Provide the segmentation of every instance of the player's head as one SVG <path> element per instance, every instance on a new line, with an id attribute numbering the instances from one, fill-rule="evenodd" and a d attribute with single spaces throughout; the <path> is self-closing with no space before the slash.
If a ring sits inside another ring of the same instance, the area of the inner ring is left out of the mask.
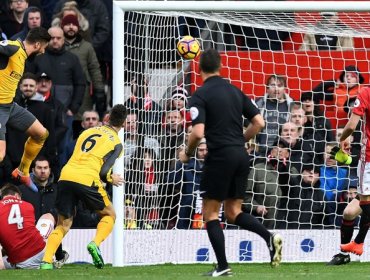
<path id="1" fill-rule="evenodd" d="M 128 112 L 126 107 L 122 104 L 116 104 L 111 110 L 109 120 L 109 125 L 111 125 L 113 127 L 120 128 L 124 125 Z"/>
<path id="2" fill-rule="evenodd" d="M 41 27 L 37 27 L 30 29 L 26 37 L 25 42 L 26 51 L 28 55 L 35 54 L 44 53 L 45 49 L 47 46 L 51 38 L 48 32 L 45 28 Z"/>
<path id="3" fill-rule="evenodd" d="M 6 183 L 0 190 L 0 197 L 3 198 L 8 195 L 21 197 L 21 192 L 17 186 L 13 184 L 9 183 Z"/>
<path id="4" fill-rule="evenodd" d="M 217 50 L 213 49 L 207 49 L 201 54 L 200 58 L 199 67 L 200 71 L 206 74 L 211 74 L 219 72 L 219 71 L 221 67 L 221 57 Z"/>

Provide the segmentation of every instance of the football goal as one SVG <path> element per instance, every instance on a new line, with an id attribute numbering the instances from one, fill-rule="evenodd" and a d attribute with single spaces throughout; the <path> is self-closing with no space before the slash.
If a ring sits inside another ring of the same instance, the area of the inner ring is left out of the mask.
<path id="1" fill-rule="evenodd" d="M 117 214 L 117 218 L 113 236 L 107 241 L 102 250 L 106 261 L 116 266 L 140 264 L 214 262 L 215 258 L 202 221 L 202 199 L 199 193 L 200 178 L 206 154 L 206 138 L 189 164 L 181 165 L 177 159 L 178 150 L 186 144 L 187 135 L 191 130 L 188 108 L 192 93 L 202 85 L 198 69 L 198 60 L 185 60 L 178 55 L 176 45 L 181 37 L 189 35 L 200 41 L 201 49 L 214 48 L 221 52 L 223 68 L 220 74 L 257 102 L 268 124 L 264 132 L 265 140 L 258 138 L 245 146 L 251 154 L 251 175 L 247 183 L 248 188 L 244 210 L 255 215 L 273 231 L 279 231 L 284 239 L 283 261 L 328 261 L 338 252 L 340 240 L 340 227 L 344 209 L 351 199 L 357 184 L 355 164 L 348 167 L 334 166 L 328 159 L 325 146 L 334 141 L 348 119 L 351 105 L 358 91 L 369 83 L 370 3 L 347 1 L 113 1 L 113 103 L 124 103 L 131 110 L 121 138 L 124 144 L 124 158 L 115 164 L 115 172 L 124 173 L 126 182 L 122 187 L 114 188 L 113 201 Z M 227 255 L 230 262 L 269 262 L 269 257 L 265 242 L 254 234 L 237 228 L 227 223 L 221 210 L 220 215 L 226 238 Z M 289 145 L 283 167 L 279 169 L 283 160 L 270 161 L 271 151 L 280 135 L 279 127 L 287 122 L 294 122 L 294 133 L 284 136 Z M 361 134 L 352 140 L 353 153 L 359 153 Z M 282 99 L 269 97 L 270 86 L 283 93 Z M 298 140 L 309 145 L 298 149 L 293 147 Z M 311 134 L 304 134 L 305 124 L 311 122 Z M 360 260 L 370 260 L 370 252 L 365 251 Z M 285 81 L 280 85 L 271 85 L 269 77 L 276 81 Z M 267 101 L 275 106 L 266 108 Z"/>

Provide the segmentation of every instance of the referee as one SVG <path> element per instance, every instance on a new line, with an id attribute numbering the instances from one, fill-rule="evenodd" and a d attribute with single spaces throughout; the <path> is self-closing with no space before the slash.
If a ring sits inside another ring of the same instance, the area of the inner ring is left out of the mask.
<path id="1" fill-rule="evenodd" d="M 204 85 L 195 92 L 190 101 L 190 112 L 192 120 L 193 128 L 188 140 L 188 147 L 180 152 L 180 160 L 185 164 L 193 154 L 202 137 L 206 138 L 209 152 L 204 165 L 200 187 L 200 192 L 203 199 L 203 218 L 206 224 L 208 236 L 214 250 L 219 265 L 214 270 L 208 273 L 209 277 L 228 276 L 232 274 L 226 259 L 224 234 L 220 224 L 218 216 L 221 203 L 224 203 L 224 210 L 227 221 L 259 235 L 265 240 L 270 251 L 271 263 L 273 267 L 278 266 L 281 260 L 282 240 L 280 235 L 271 233 L 252 215 L 242 212 L 241 207 L 245 192 L 245 187 L 249 171 L 249 157 L 244 148 L 244 143 L 254 137 L 265 125 L 263 118 L 257 108 L 245 94 L 220 76 L 221 58 L 218 52 L 214 49 L 208 49 L 201 54 L 199 68 Z M 243 135 L 243 116 L 251 122 Z"/>

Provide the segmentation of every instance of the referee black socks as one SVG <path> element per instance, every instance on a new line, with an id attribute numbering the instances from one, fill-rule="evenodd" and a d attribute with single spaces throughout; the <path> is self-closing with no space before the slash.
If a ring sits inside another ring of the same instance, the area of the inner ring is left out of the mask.
<path id="1" fill-rule="evenodd" d="M 264 225 L 259 222 L 255 217 L 247 213 L 241 212 L 236 218 L 234 224 L 239 226 L 244 229 L 255 233 L 259 235 L 265 240 L 268 245 L 270 245 L 270 241 L 271 233 L 266 229 Z"/>
<path id="2" fill-rule="evenodd" d="M 228 264 L 226 259 L 225 246 L 225 240 L 223 230 L 221 227 L 219 220 L 217 219 L 218 220 L 213 220 L 209 221 L 206 223 L 206 227 L 208 235 L 216 256 L 218 264 L 218 268 L 220 271 L 228 268 Z"/>

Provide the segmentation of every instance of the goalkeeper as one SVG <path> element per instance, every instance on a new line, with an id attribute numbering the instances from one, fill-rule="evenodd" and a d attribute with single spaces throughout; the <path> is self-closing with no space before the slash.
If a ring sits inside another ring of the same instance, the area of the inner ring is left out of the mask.
<path id="1" fill-rule="evenodd" d="M 361 255 L 363 251 L 363 242 L 369 227 L 370 215 L 370 142 L 366 140 L 370 137 L 370 127 L 369 123 L 370 119 L 369 113 L 370 109 L 370 88 L 364 88 L 359 93 L 353 107 L 351 117 L 346 125 L 340 138 L 340 147 L 333 148 L 332 155 L 339 163 L 346 164 L 350 164 L 352 160 L 351 156 L 345 152 L 347 149 L 348 142 L 345 140 L 352 135 L 361 119 L 364 118 L 364 125 L 362 128 L 364 133 L 365 143 L 365 149 L 362 148 L 357 171 L 359 180 L 359 183 L 357 191 L 359 195 L 359 204 L 355 198 L 346 208 L 343 223 L 341 227 L 341 250 L 345 252 L 349 252 Z M 359 233 L 354 241 L 346 244 L 352 238 L 354 219 L 362 213 Z M 348 263 L 350 260 L 349 256 L 343 258 L 343 254 L 336 254 L 330 263 L 335 265 Z"/>

